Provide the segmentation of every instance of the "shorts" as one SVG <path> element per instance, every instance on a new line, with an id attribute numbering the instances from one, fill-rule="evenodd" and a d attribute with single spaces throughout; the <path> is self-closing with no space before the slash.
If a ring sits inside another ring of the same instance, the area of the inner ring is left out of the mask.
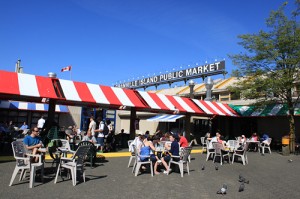
<path id="1" fill-rule="evenodd" d="M 97 137 L 97 144 L 101 145 L 99 146 L 104 146 L 104 137 Z"/>

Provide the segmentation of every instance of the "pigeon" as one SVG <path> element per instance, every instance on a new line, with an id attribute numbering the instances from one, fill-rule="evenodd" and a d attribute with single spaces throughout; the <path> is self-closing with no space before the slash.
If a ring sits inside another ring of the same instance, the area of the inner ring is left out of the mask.
<path id="1" fill-rule="evenodd" d="M 244 182 L 245 180 L 245 178 L 241 175 L 239 175 L 239 182 Z"/>
<path id="2" fill-rule="evenodd" d="M 245 186 L 243 182 L 240 184 L 239 190 L 238 191 L 240 192 L 244 191 Z"/>
<path id="3" fill-rule="evenodd" d="M 223 184 L 223 186 L 218 192 L 217 190 L 217 194 L 222 194 L 222 195 L 226 194 L 227 190 L 227 185 L 225 184 Z"/>
<path id="4" fill-rule="evenodd" d="M 215 170 L 218 170 L 218 166 L 216 164 L 215 166 Z"/>
<path id="5" fill-rule="evenodd" d="M 205 166 L 203 164 L 201 170 L 205 170 Z"/>
<path id="6" fill-rule="evenodd" d="M 291 159 L 289 159 L 288 162 L 290 163 L 294 160 Z"/>
<path id="7" fill-rule="evenodd" d="M 248 180 L 241 175 L 239 175 L 239 182 L 249 184 L 249 180 Z"/>

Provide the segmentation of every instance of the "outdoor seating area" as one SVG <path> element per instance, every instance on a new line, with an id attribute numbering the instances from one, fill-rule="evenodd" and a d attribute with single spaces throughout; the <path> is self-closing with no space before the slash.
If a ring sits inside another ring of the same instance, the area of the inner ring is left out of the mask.
<path id="1" fill-rule="evenodd" d="M 113 198 L 135 198 L 133 193 L 138 189 L 142 189 L 147 184 L 155 182 L 155 186 L 150 186 L 142 192 L 145 198 L 162 197 L 166 194 L 165 190 L 170 190 L 178 183 L 182 184 L 189 183 L 190 188 L 179 193 L 170 194 L 169 197 L 176 198 L 180 198 L 184 197 L 194 198 L 206 195 L 206 198 L 217 198 L 216 192 L 223 183 L 228 184 L 228 192 L 226 197 L 231 198 L 247 198 L 254 194 L 259 198 L 296 198 L 298 193 L 291 190 L 296 190 L 300 184 L 296 175 L 291 175 L 286 168 L 291 170 L 295 170 L 299 167 L 300 157 L 296 155 L 284 156 L 277 152 L 263 156 L 259 155 L 255 152 L 248 152 L 249 163 L 245 166 L 240 163 L 228 164 L 224 164 L 215 171 L 215 165 L 220 163 L 215 163 L 211 160 L 206 162 L 206 154 L 201 154 L 201 146 L 194 146 L 192 152 L 193 157 L 189 166 L 189 176 L 184 166 L 183 179 L 179 170 L 177 171 L 172 170 L 169 175 L 156 175 L 152 177 L 150 171 L 141 174 L 136 177 L 132 172 L 132 167 L 127 168 L 129 156 L 128 148 L 114 154 L 114 155 L 127 153 L 128 157 L 106 157 L 105 161 L 96 164 L 93 169 L 88 166 L 84 167 L 84 176 L 78 169 L 78 175 L 76 185 L 76 189 L 72 189 L 72 194 L 76 194 L 75 198 L 86 197 L 86 191 L 99 189 L 99 185 L 104 191 L 101 195 L 102 197 Z M 65 198 L 69 197 L 70 191 L 65 191 L 73 187 L 73 180 L 71 172 L 67 169 L 62 168 L 62 172 L 58 175 L 56 184 L 54 184 L 57 171 L 51 167 L 52 159 L 46 159 L 44 165 L 44 171 L 43 182 L 39 176 L 35 177 L 34 190 L 37 194 L 44 194 L 46 198 L 50 196 L 56 198 L 60 197 Z M 1 189 L 1 195 L 5 194 L 8 197 L 17 197 L 21 192 L 25 199 L 29 197 L 31 192 L 28 188 L 28 184 L 30 179 L 28 170 L 21 181 L 16 178 L 13 183 L 12 186 L 8 187 L 16 163 L 15 161 L 0 162 L 0 170 L 2 174 L 1 186 L 8 188 Z M 238 179 L 239 173 L 251 181 L 246 186 L 245 192 L 238 193 L 239 184 Z M 290 187 L 279 187 L 279 181 L 283 183 L 291 183 Z M 91 192 L 90 197 L 97 197 L 97 192 Z M 118 187 L 117 193 L 113 187 Z M 37 175 L 41 174 L 38 168 Z M 271 170 L 269 164 L 273 165 Z M 292 164 L 288 161 L 292 159 Z M 260 178 L 264 174 L 264 178 Z M 205 167 L 202 171 L 203 165 Z"/>

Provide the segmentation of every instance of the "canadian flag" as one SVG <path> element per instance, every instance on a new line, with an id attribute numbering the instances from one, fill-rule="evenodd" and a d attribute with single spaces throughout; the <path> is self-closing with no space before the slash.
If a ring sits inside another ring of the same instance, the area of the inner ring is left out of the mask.
<path id="1" fill-rule="evenodd" d="M 70 71 L 71 71 L 72 66 L 71 68 L 71 66 L 68 66 L 63 68 L 62 67 L 61 72 Z"/>

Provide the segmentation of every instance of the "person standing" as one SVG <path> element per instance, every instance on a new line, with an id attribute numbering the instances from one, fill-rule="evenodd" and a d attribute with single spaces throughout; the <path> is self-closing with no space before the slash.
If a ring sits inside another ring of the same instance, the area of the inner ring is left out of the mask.
<path id="1" fill-rule="evenodd" d="M 43 114 L 39 120 L 38 119 L 37 127 L 39 130 L 40 132 L 44 126 L 45 122 L 45 120 Z"/>
<path id="2" fill-rule="evenodd" d="M 94 118 L 92 115 L 90 118 L 90 122 L 88 131 L 90 131 L 92 136 L 95 136 L 96 122 L 95 123 Z"/>
<path id="3" fill-rule="evenodd" d="M 97 137 L 97 144 L 100 145 L 100 153 L 103 153 L 104 145 L 104 139 L 105 137 L 104 132 L 105 124 L 102 120 L 101 118 L 96 119 L 98 120 L 99 124 L 99 128 L 95 130 L 94 130 L 97 134 L 98 132 Z"/>

